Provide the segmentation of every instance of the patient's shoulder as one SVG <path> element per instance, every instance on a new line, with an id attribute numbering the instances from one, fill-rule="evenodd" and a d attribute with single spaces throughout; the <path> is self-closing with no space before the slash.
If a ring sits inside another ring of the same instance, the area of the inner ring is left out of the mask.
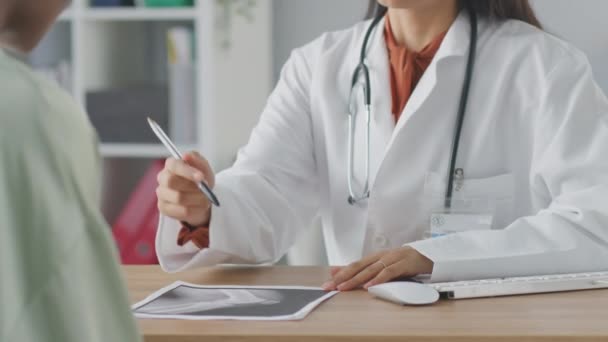
<path id="1" fill-rule="evenodd" d="M 26 66 L 16 60 L 14 61 L 0 54 L 0 114 L 0 126 L 4 134 L 21 127 L 24 123 L 29 122 L 34 118 L 37 111 L 39 111 L 40 103 L 43 99 L 40 89 L 37 84 L 34 74 L 28 71 Z"/>
<path id="2" fill-rule="evenodd" d="M 27 65 L 0 52 L 0 129 L 3 143 L 14 148 L 17 144 L 26 142 L 30 144 L 52 140 L 62 140 L 62 142 L 85 139 L 93 141 L 94 132 L 85 114 L 70 96 L 55 83 L 36 73 Z"/>

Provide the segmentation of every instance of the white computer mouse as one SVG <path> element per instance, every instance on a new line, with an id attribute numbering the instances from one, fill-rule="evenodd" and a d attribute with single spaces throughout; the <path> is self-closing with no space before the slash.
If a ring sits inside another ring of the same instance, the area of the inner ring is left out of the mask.
<path id="1" fill-rule="evenodd" d="M 403 305 L 426 305 L 434 303 L 439 299 L 439 293 L 432 287 L 424 284 L 413 282 L 392 282 L 373 286 L 368 288 L 368 292 L 380 298 Z"/>

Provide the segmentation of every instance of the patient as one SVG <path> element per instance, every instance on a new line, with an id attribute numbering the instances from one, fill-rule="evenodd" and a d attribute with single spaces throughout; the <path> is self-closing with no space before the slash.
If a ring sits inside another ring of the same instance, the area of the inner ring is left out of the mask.
<path id="1" fill-rule="evenodd" d="M 139 341 L 107 225 L 98 210 L 100 169 L 95 134 L 85 115 L 67 94 L 51 83 L 36 75 L 24 62 L 26 55 L 36 45 L 66 4 L 67 0 L 0 0 L 0 303 L 0 341 L 59 341 L 64 342 Z"/>

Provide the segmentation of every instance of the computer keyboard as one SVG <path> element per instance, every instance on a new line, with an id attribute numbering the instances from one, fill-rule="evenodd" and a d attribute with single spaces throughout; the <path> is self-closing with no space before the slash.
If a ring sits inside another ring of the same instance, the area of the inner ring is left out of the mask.
<path id="1" fill-rule="evenodd" d="M 427 284 L 434 288 L 440 293 L 450 299 L 457 299 L 501 296 L 555 292 L 608 288 L 608 271 L 604 272 L 599 272 L 568 274 L 538 276 L 505 278 L 481 280 L 438 283 L 433 283 Z"/>

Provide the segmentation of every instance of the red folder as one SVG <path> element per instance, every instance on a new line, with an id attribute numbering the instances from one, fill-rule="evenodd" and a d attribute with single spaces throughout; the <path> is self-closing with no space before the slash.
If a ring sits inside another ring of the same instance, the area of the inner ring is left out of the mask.
<path id="1" fill-rule="evenodd" d="M 155 248 L 155 237 L 157 229 L 159 214 L 157 208 L 157 199 L 155 191 L 157 184 L 157 176 L 164 166 L 164 161 L 154 161 L 143 177 L 136 186 L 128 200 L 123 210 L 116 220 L 113 225 L 113 234 L 119 250 L 122 263 L 128 265 L 158 264 Z"/>

